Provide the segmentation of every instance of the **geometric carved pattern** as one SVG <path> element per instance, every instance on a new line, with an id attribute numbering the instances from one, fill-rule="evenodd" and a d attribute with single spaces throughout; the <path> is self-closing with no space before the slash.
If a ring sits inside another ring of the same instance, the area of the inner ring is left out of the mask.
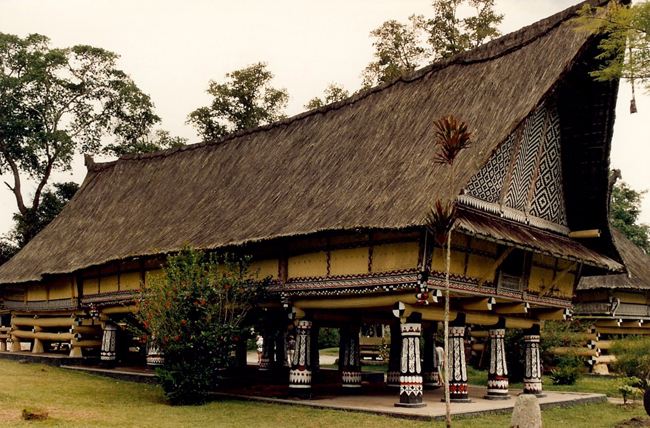
<path id="1" fill-rule="evenodd" d="M 496 204 L 502 209 L 507 208 L 566 227 L 566 219 L 563 190 L 561 160 L 560 124 L 556 106 L 552 103 L 543 103 L 525 119 L 501 145 L 483 167 L 470 180 L 465 190 L 468 195 L 491 204 Z"/>
<path id="2" fill-rule="evenodd" d="M 467 187 L 467 193 L 481 200 L 492 203 L 498 203 L 505 178 L 507 174 L 512 154 L 511 154 L 515 141 L 515 134 L 511 134 L 501 146 L 496 151 L 486 164 L 470 181 Z"/>
<path id="3" fill-rule="evenodd" d="M 559 117 L 556 109 L 549 109 L 546 140 L 539 166 L 539 175 L 535 184 L 534 196 L 532 202 L 530 210 L 531 215 L 548 220 L 554 223 L 559 224 L 566 225 L 566 217 L 564 203 L 561 161 L 560 130 Z"/>
<path id="4" fill-rule="evenodd" d="M 519 145 L 509 187 L 505 196 L 504 205 L 511 208 L 524 212 L 526 209 L 529 189 L 533 180 L 536 164 L 537 156 L 541 143 L 544 125 L 545 112 L 545 108 L 539 108 L 528 117 L 525 121 L 524 129 L 521 135 L 522 139 Z"/>

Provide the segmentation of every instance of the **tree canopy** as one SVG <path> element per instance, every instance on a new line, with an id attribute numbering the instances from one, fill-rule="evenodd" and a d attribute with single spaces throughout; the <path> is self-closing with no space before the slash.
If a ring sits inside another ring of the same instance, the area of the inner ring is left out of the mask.
<path id="1" fill-rule="evenodd" d="M 588 4 L 581 9 L 580 16 L 577 20 L 580 29 L 604 35 L 599 45 L 600 51 L 598 58 L 604 60 L 604 65 L 591 73 L 597 80 L 609 80 L 623 78 L 632 81 L 638 80 L 646 84 L 646 88 L 650 89 L 650 2 L 637 2 L 631 5 L 623 5 L 615 1 L 603 7 L 594 7 Z"/>
<path id="2" fill-rule="evenodd" d="M 206 92 L 214 98 L 209 106 L 200 107 L 189 114 L 188 123 L 192 124 L 197 130 L 198 135 L 205 140 L 219 139 L 234 132 L 255 127 L 273 122 L 285 117 L 284 111 L 288 102 L 288 94 L 286 89 L 278 89 L 271 86 L 271 82 L 274 76 L 265 63 L 260 62 L 226 74 L 226 81 L 222 83 L 211 80 Z"/>
<path id="3" fill-rule="evenodd" d="M 637 191 L 630 187 L 624 182 L 615 184 L 612 191 L 610 207 L 610 218 L 611 224 L 619 230 L 629 239 L 637 245 L 647 251 L 650 251 L 650 226 L 639 222 L 639 218 L 641 211 L 641 203 L 646 191 Z"/>
<path id="4" fill-rule="evenodd" d="M 319 108 L 325 105 L 344 100 L 350 96 L 349 92 L 344 88 L 342 86 L 335 83 L 331 83 L 324 91 L 323 98 L 315 97 L 308 101 L 308 102 L 304 107 L 309 110 Z"/>
<path id="5" fill-rule="evenodd" d="M 366 87 L 390 81 L 425 64 L 474 48 L 500 35 L 497 27 L 504 18 L 494 10 L 494 0 L 433 0 L 433 18 L 428 18 L 422 15 L 412 15 L 406 24 L 393 20 L 387 21 L 370 33 L 373 39 L 374 59 L 363 71 L 363 83 Z M 475 13 L 464 18 L 459 17 L 460 8 L 470 8 Z"/>
<path id="6" fill-rule="evenodd" d="M 86 45 L 79 45 L 66 48 L 51 48 L 47 37 L 35 33 L 22 38 L 9 34 L 0 33 L 0 173 L 10 172 L 14 183 L 5 183 L 15 196 L 18 212 L 23 216 L 28 216 L 30 210 L 37 211 L 41 200 L 41 195 L 54 170 L 69 170 L 75 153 L 95 153 L 101 150 L 103 137 L 111 135 L 119 144 L 135 142 L 148 133 L 151 126 L 160 120 L 153 112 L 153 105 L 148 95 L 144 94 L 124 72 L 116 67 L 117 55 L 106 50 Z M 30 203 L 27 202 L 22 185 L 25 178 L 33 180 L 37 185 Z"/>

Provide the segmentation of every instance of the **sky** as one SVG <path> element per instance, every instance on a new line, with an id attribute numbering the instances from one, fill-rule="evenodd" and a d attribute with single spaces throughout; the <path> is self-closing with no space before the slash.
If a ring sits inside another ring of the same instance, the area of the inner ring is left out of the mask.
<path id="1" fill-rule="evenodd" d="M 65 47 L 77 44 L 91 44 L 120 54 L 119 66 L 130 75 L 141 89 L 150 95 L 162 120 L 161 127 L 194 143 L 199 141 L 193 128 L 186 123 L 187 114 L 200 106 L 207 105 L 210 99 L 205 92 L 210 79 L 221 81 L 226 73 L 260 61 L 266 62 L 275 75 L 273 86 L 287 88 L 290 98 L 287 113 L 291 116 L 304 110 L 303 106 L 310 98 L 320 95 L 329 83 L 335 82 L 354 92 L 361 84 L 361 71 L 373 59 L 370 31 L 389 19 L 404 21 L 412 14 L 432 15 L 431 0 L 108 0 L 0 0 L 0 32 L 24 36 L 31 33 L 39 33 L 50 37 L 52 47 Z M 619 94 L 611 157 L 612 167 L 622 169 L 623 180 L 639 191 L 650 188 L 649 146 L 650 128 L 650 97 L 637 87 L 637 113 L 631 116 L 629 109 L 631 93 L 629 84 L 622 83 Z M 504 35 L 579 2 L 575 0 L 496 0 L 496 9 L 506 15 L 500 28 Z M 11 229 L 11 217 L 16 208 L 12 193 L 3 185 L 0 189 L 0 235 Z M 79 156 L 74 162 L 72 171 L 54 174 L 53 181 L 82 181 L 87 172 Z M 644 201 L 641 220 L 650 224 L 650 196 Z M 10 176 L 2 176 L 2 181 L 10 181 Z"/>

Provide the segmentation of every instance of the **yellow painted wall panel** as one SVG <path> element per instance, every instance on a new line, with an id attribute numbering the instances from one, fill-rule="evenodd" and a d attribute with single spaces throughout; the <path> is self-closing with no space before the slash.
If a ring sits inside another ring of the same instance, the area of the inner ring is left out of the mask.
<path id="1" fill-rule="evenodd" d="M 100 292 L 103 293 L 115 292 L 119 290 L 118 283 L 118 279 L 117 275 L 112 275 L 108 276 L 100 277 Z"/>
<path id="2" fill-rule="evenodd" d="M 575 277 L 573 274 L 567 274 L 559 280 L 557 286 L 559 290 L 558 295 L 562 297 L 571 297 L 573 296 Z"/>
<path id="3" fill-rule="evenodd" d="M 73 289 L 70 278 L 54 281 L 48 284 L 49 290 L 49 300 L 64 299 L 68 299 L 73 297 Z"/>
<path id="4" fill-rule="evenodd" d="M 125 273 L 120 273 L 120 290 L 136 290 L 140 289 L 141 283 L 141 276 L 140 272 L 129 272 Z"/>
<path id="5" fill-rule="evenodd" d="M 288 258 L 288 278 L 307 277 L 321 277 L 327 275 L 327 256 L 325 252 L 319 252 L 315 253 L 309 253 L 295 256 Z"/>
<path id="6" fill-rule="evenodd" d="M 99 279 L 97 278 L 89 278 L 83 280 L 83 294 L 85 295 L 89 295 L 98 294 L 99 290 Z"/>
<path id="7" fill-rule="evenodd" d="M 249 271 L 252 276 L 257 279 L 261 280 L 270 277 L 273 279 L 278 279 L 278 259 L 270 259 L 268 260 L 261 260 L 255 261 L 251 263 Z"/>
<path id="8" fill-rule="evenodd" d="M 555 264 L 556 259 L 553 257 L 541 254 L 535 253 L 533 253 L 532 259 L 532 263 L 546 267 L 552 268 L 556 265 Z"/>
<path id="9" fill-rule="evenodd" d="M 331 251 L 330 260 L 330 275 L 339 275 L 362 274 L 368 272 L 368 265 L 369 247 L 359 247 L 361 248 L 343 249 L 335 250 Z"/>
<path id="10" fill-rule="evenodd" d="M 530 276 L 529 279 L 528 290 L 534 292 L 548 292 L 549 288 L 553 281 L 553 272 L 552 270 L 535 266 L 531 266 Z"/>
<path id="11" fill-rule="evenodd" d="M 470 254 L 468 262 L 467 272 L 467 276 L 473 278 L 482 279 L 486 274 L 490 273 L 494 265 L 495 259 L 490 258 L 474 254 Z M 491 280 L 491 277 L 486 280 Z"/>
<path id="12" fill-rule="evenodd" d="M 417 268 L 419 245 L 417 242 L 410 242 L 406 243 L 399 243 L 378 245 L 373 248 L 372 267 L 372 272 L 381 272 Z"/>
<path id="13" fill-rule="evenodd" d="M 613 296 L 620 298 L 621 302 L 623 303 L 646 304 L 646 298 L 643 294 L 639 293 L 623 292 L 619 291 L 615 291 Z"/>
<path id="14" fill-rule="evenodd" d="M 32 285 L 27 288 L 27 297 L 28 301 L 43 301 L 47 300 L 47 292 L 46 285 L 39 284 L 37 285 Z"/>
<path id="15" fill-rule="evenodd" d="M 466 253 L 452 250 L 450 261 L 450 273 L 458 275 L 464 275 L 465 271 L 465 257 Z M 446 250 L 436 247 L 433 255 L 431 268 L 433 271 L 444 272 L 446 271 Z"/>

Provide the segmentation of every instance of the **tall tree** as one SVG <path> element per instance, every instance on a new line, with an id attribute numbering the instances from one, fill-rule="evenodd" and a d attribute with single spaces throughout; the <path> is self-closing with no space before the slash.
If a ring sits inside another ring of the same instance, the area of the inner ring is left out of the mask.
<path id="1" fill-rule="evenodd" d="M 199 135 L 205 140 L 218 139 L 234 132 L 255 127 L 273 122 L 285 117 L 284 110 L 288 102 L 288 94 L 286 89 L 278 89 L 271 86 L 271 81 L 274 76 L 268 69 L 266 63 L 258 63 L 226 74 L 226 81 L 222 83 L 210 80 L 207 93 L 214 98 L 209 106 L 201 107 L 190 113 L 187 121 L 196 128 Z"/>
<path id="2" fill-rule="evenodd" d="M 411 15 L 407 24 L 392 20 L 387 21 L 370 33 L 375 51 L 373 61 L 363 70 L 363 86 L 368 87 L 393 80 L 406 73 L 412 71 L 423 63 L 429 56 L 425 45 L 426 35 L 424 16 L 419 15 Z"/>
<path id="3" fill-rule="evenodd" d="M 317 97 L 312 98 L 304 107 L 309 110 L 319 108 L 325 105 L 344 100 L 350 96 L 349 92 L 344 88 L 342 86 L 335 83 L 330 83 L 324 91 L 323 98 Z"/>
<path id="4" fill-rule="evenodd" d="M 15 35 L 0 33 L 0 173 L 9 173 L 13 178 L 13 183 L 5 183 L 15 196 L 19 215 L 26 218 L 39 211 L 43 192 L 54 170 L 69 170 L 73 156 L 78 152 L 92 153 L 101 151 L 103 136 L 112 135 L 120 144 L 139 140 L 159 119 L 154 113 L 151 101 L 124 72 L 116 67 L 117 55 L 105 50 L 85 45 L 79 45 L 68 48 L 51 48 L 47 37 L 35 34 L 21 38 Z M 26 177 L 37 184 L 31 201 L 27 201 L 22 185 Z"/>
<path id="5" fill-rule="evenodd" d="M 611 224 L 623 233 L 626 237 L 646 251 L 650 251 L 650 226 L 639 222 L 639 216 L 641 212 L 641 203 L 643 198 L 647 191 L 643 191 L 639 192 L 628 186 L 624 181 L 619 184 L 615 184 L 612 191 L 610 207 L 610 218 Z"/>
<path id="6" fill-rule="evenodd" d="M 494 0 L 433 0 L 433 18 L 427 18 L 422 15 L 412 15 L 406 25 L 392 19 L 371 32 L 375 49 L 375 60 L 368 65 L 363 73 L 363 83 L 366 87 L 393 80 L 403 74 L 409 72 L 422 65 L 474 48 L 500 35 L 497 26 L 503 21 L 503 15 L 496 12 L 494 8 Z M 458 17 L 461 8 L 474 10 L 474 14 L 463 18 Z"/>

